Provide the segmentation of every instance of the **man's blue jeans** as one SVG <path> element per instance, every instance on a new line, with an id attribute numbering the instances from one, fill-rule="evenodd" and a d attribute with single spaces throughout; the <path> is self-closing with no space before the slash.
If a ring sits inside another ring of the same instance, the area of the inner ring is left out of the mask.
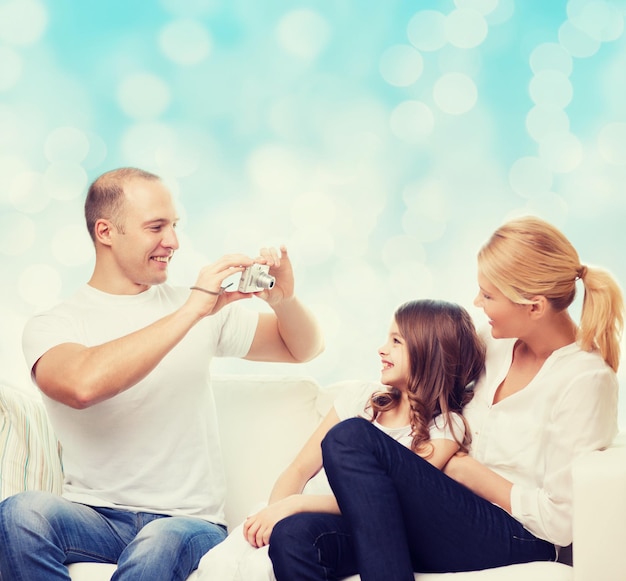
<path id="1" fill-rule="evenodd" d="M 300 513 L 276 523 L 270 539 L 270 555 L 278 581 L 305 581 L 334 580 L 359 572 L 362 581 L 414 581 L 413 572 L 453 572 L 477 570 L 531 561 L 556 560 L 555 546 L 534 536 L 504 510 L 479 497 L 385 434 L 365 419 L 353 418 L 340 423 L 331 429 L 322 443 L 324 467 L 343 515 Z"/>
<path id="2" fill-rule="evenodd" d="M 93 507 L 71 502 L 55 495 L 43 492 L 24 492 L 8 498 L 0 504 L 0 580 L 5 581 L 70 581 L 67 565 L 77 562 L 118 563 L 118 568 L 111 581 L 184 581 L 197 566 L 202 556 L 227 536 L 225 527 L 195 518 L 177 517 Z"/>

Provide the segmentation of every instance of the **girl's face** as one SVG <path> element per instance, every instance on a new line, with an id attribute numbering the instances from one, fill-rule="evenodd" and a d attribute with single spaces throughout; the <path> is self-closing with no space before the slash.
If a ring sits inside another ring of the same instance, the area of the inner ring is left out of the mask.
<path id="1" fill-rule="evenodd" d="M 513 302 L 509 299 L 483 276 L 479 272 L 478 276 L 479 292 L 474 301 L 475 306 L 482 308 L 491 326 L 491 333 L 494 338 L 518 338 L 524 335 L 525 324 L 527 320 L 526 313 L 526 305 L 520 305 Z"/>
<path id="2" fill-rule="evenodd" d="M 386 343 L 379 348 L 378 352 L 381 358 L 382 367 L 381 372 L 381 382 L 386 385 L 394 387 L 403 391 L 407 389 L 410 373 L 410 365 L 408 349 L 404 338 L 400 333 L 395 318 L 391 324 L 388 337 Z"/>

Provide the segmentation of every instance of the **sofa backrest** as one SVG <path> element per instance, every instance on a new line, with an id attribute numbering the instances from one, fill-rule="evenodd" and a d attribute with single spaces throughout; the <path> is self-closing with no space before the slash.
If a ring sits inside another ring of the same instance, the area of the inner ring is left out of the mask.
<path id="1" fill-rule="evenodd" d="M 297 454 L 332 403 L 332 395 L 321 398 L 322 409 L 318 408 L 322 391 L 314 379 L 303 377 L 248 375 L 215 375 L 213 379 L 222 449 L 225 466 L 227 486 L 226 515 L 230 528 L 235 526 L 268 499 L 275 480 Z"/>

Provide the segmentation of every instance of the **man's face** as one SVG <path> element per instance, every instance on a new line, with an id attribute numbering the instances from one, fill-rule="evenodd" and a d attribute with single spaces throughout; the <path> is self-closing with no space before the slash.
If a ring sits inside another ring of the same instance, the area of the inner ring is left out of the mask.
<path id="1" fill-rule="evenodd" d="M 131 294 L 141 292 L 153 285 L 165 282 L 167 278 L 167 269 L 174 252 L 179 246 L 178 239 L 175 230 L 178 218 L 170 192 L 161 181 L 151 181 L 140 179 L 134 179 L 124 185 L 125 198 L 120 218 L 122 229 L 111 228 L 111 247 L 117 269 L 126 293 Z"/>

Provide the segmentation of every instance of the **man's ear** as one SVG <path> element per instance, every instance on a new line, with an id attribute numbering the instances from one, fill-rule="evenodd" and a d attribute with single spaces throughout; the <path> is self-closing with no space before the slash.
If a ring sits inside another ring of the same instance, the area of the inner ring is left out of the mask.
<path id="1" fill-rule="evenodd" d="M 531 298 L 532 303 L 530 305 L 530 313 L 531 317 L 536 318 L 541 318 L 546 312 L 549 307 L 549 303 L 546 297 L 542 295 L 537 295 Z"/>
<path id="2" fill-rule="evenodd" d="M 95 223 L 94 227 L 95 237 L 97 242 L 106 246 L 111 246 L 112 243 L 111 238 L 111 233 L 113 229 L 113 224 L 109 220 L 103 219 L 98 219 Z"/>

